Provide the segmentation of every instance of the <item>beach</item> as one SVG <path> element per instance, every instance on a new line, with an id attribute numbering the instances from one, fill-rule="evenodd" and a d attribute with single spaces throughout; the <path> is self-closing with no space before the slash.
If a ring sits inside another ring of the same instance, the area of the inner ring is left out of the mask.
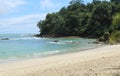
<path id="1" fill-rule="evenodd" d="M 86 51 L 75 52 L 64 54 L 57 55 L 51 56 L 40 58 L 36 58 L 24 60 L 12 62 L 0 64 L 0 76 L 120 76 L 120 45 L 106 45 L 108 46 L 99 47 L 94 49 L 84 50 Z"/>

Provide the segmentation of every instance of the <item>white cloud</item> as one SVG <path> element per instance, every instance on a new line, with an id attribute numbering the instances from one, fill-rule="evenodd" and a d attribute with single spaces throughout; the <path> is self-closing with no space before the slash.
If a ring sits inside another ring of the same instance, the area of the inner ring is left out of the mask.
<path id="1" fill-rule="evenodd" d="M 10 25 L 21 24 L 34 22 L 38 20 L 38 21 L 45 18 L 46 14 L 47 13 L 42 13 L 44 14 L 32 14 L 23 16 L 10 18 L 6 19 L 1 19 L 0 21 L 0 25 Z"/>
<path id="2" fill-rule="evenodd" d="M 43 9 L 54 9 L 59 7 L 60 5 L 61 7 L 61 3 L 57 3 L 52 0 L 40 0 L 40 7 Z"/>
<path id="3" fill-rule="evenodd" d="M 18 7 L 18 6 L 23 5 L 26 3 L 24 0 L 0 0 L 0 14 L 6 13 L 11 11 Z"/>
<path id="4" fill-rule="evenodd" d="M 50 1 L 52 0 L 41 0 L 40 2 L 40 6 L 43 8 L 53 8 L 54 6 L 54 4 Z"/>
<path id="5" fill-rule="evenodd" d="M 14 32 L 20 33 L 18 32 L 23 33 L 28 33 L 35 32 L 39 32 L 38 26 L 37 28 L 36 26 L 38 21 L 39 23 L 39 20 L 43 20 L 45 18 L 46 14 L 47 13 L 42 13 L 44 14 L 32 14 L 19 17 L 17 17 L 5 19 L 0 20 L 0 31 L 1 29 L 0 33 L 16 33 Z"/>

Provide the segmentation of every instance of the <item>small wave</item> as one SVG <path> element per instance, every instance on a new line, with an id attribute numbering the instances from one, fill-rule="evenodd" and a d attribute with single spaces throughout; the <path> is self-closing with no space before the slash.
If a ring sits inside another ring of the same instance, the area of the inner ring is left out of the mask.
<path id="1" fill-rule="evenodd" d="M 52 51 L 41 53 L 35 53 L 32 55 L 36 56 L 40 56 L 47 55 L 55 54 L 61 52 L 58 50 L 54 50 L 56 51 Z"/>
<path id="2" fill-rule="evenodd" d="M 22 38 L 13 38 L 9 40 L 39 40 L 44 38 L 31 37 L 24 37 Z"/>
<path id="3" fill-rule="evenodd" d="M 65 44 L 67 43 L 61 42 L 48 42 L 51 44 Z"/>
<path id="4" fill-rule="evenodd" d="M 74 41 L 70 40 L 71 41 L 65 41 L 65 43 L 70 44 L 68 43 L 73 44 L 80 44 L 82 42 L 78 41 Z"/>
<path id="5" fill-rule="evenodd" d="M 48 43 L 53 44 L 80 44 L 82 42 L 78 41 L 74 41 L 70 40 L 71 41 L 62 41 L 55 42 L 53 41 Z"/>
<path id="6" fill-rule="evenodd" d="M 63 41 L 66 43 L 72 43 L 74 41 L 70 40 L 68 41 Z"/>
<path id="7" fill-rule="evenodd" d="M 27 35 L 22 34 L 19 36 L 24 37 Z"/>
<path id="8" fill-rule="evenodd" d="M 15 56 L 11 56 L 13 57 L 8 57 L 8 59 L 17 59 L 17 57 Z"/>

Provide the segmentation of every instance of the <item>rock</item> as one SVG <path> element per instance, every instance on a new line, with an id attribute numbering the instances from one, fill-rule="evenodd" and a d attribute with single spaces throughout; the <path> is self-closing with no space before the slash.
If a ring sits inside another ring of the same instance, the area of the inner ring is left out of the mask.
<path id="1" fill-rule="evenodd" d="M 93 42 L 87 42 L 90 44 L 97 44 L 101 43 L 97 40 Z"/>
<path id="2" fill-rule="evenodd" d="M 76 42 L 70 42 L 73 44 L 78 44 L 82 42 L 78 41 Z"/>
<path id="3" fill-rule="evenodd" d="M 58 40 L 54 40 L 56 41 L 52 41 L 55 42 L 60 42 Z"/>
<path id="4" fill-rule="evenodd" d="M 94 41 L 93 44 L 99 44 L 99 41 Z"/>
<path id="5" fill-rule="evenodd" d="M 0 40 L 9 40 L 9 38 L 3 38 Z"/>

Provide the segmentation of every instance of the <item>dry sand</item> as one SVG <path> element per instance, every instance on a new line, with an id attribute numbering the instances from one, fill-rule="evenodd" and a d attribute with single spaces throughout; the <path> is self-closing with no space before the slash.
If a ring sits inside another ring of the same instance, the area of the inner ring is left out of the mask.
<path id="1" fill-rule="evenodd" d="M 66 54 L 59 55 L 47 57 L 41 58 L 32 59 L 20 61 L 7 63 L 1 64 L 0 65 L 0 76 L 120 76 L 120 45 L 110 45 L 112 46 L 107 46 L 101 47 L 94 49 L 78 52 Z"/>

